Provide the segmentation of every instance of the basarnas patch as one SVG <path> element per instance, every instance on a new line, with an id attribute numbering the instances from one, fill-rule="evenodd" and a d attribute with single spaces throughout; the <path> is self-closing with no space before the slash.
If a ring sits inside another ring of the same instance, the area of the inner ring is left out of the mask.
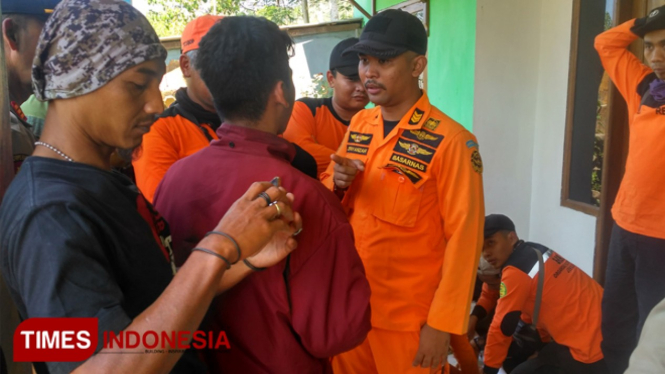
<path id="1" fill-rule="evenodd" d="M 367 155 L 368 151 L 368 148 L 359 146 L 352 145 L 348 145 L 347 148 L 347 153 L 351 153 L 363 155 Z"/>
<path id="2" fill-rule="evenodd" d="M 429 118 L 423 126 L 424 127 L 427 129 L 434 131 L 438 126 L 440 122 L 440 120 L 436 120 L 432 118 Z"/>
<path id="3" fill-rule="evenodd" d="M 402 133 L 403 137 L 411 140 L 415 140 L 424 144 L 437 148 L 445 137 L 442 135 L 435 134 L 431 132 L 424 130 L 407 130 Z"/>
<path id="4" fill-rule="evenodd" d="M 400 164 L 411 168 L 417 170 L 425 172 L 427 169 L 427 165 L 412 159 L 396 154 L 393 153 L 390 159 L 390 161 L 396 162 Z"/>
<path id="5" fill-rule="evenodd" d="M 414 125 L 418 124 L 421 120 L 424 114 L 424 111 L 420 110 L 421 109 L 416 108 L 413 113 L 410 119 L 409 123 L 410 125 Z"/>
<path id="6" fill-rule="evenodd" d="M 437 149 L 432 148 L 401 138 L 399 138 L 394 148 L 394 151 L 407 154 L 416 158 L 426 163 L 430 163 L 436 150 Z"/>
<path id="7" fill-rule="evenodd" d="M 399 165 L 391 164 L 390 163 L 385 166 L 387 168 L 394 168 L 393 170 L 399 174 L 401 174 L 407 176 L 411 181 L 414 185 L 418 183 L 422 178 L 423 177 L 419 174 L 411 170 L 406 168 Z"/>
<path id="8" fill-rule="evenodd" d="M 472 152 L 471 158 L 471 162 L 474 170 L 478 173 L 482 173 L 483 171 L 483 165 L 482 160 L 480 154 L 477 149 Z"/>
<path id="9" fill-rule="evenodd" d="M 373 134 L 367 134 L 355 132 L 350 132 L 348 140 L 349 143 L 353 143 L 363 145 L 368 145 L 372 142 Z"/>
<path id="10" fill-rule="evenodd" d="M 501 282 L 500 287 L 500 293 L 499 291 L 500 298 L 504 297 L 507 293 L 507 288 L 504 282 Z"/>

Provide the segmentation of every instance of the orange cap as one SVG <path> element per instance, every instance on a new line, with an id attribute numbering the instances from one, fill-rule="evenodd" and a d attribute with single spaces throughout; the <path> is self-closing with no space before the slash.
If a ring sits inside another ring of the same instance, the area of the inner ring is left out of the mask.
<path id="1" fill-rule="evenodd" d="M 201 40 L 215 23 L 223 18 L 223 16 L 204 15 L 199 17 L 198 17 L 188 23 L 185 28 L 181 37 L 181 49 L 183 54 L 199 48 L 199 44 Z"/>

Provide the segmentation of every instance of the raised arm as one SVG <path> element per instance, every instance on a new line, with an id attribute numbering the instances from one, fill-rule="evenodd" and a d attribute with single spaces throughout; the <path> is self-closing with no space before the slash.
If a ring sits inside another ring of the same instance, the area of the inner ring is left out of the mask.
<path id="1" fill-rule="evenodd" d="M 600 34 L 596 37 L 594 46 L 600 57 L 603 66 L 608 75 L 627 102 L 628 106 L 635 109 L 639 104 L 640 98 L 636 90 L 637 87 L 644 77 L 652 72 L 650 68 L 642 63 L 636 56 L 627 49 L 630 44 L 639 37 L 630 31 L 635 22 L 635 18 Z"/>

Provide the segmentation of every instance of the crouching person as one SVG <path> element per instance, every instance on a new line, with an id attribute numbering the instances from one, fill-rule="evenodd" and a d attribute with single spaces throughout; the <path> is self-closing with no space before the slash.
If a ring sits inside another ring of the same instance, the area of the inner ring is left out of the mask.
<path id="1" fill-rule="evenodd" d="M 536 243 L 526 242 L 518 238 L 513 222 L 504 215 L 492 214 L 485 218 L 483 256 L 493 267 L 502 269 L 500 295 L 490 328 L 485 349 L 484 374 L 496 374 L 503 364 L 519 324 L 521 315 L 529 324 L 534 320 L 538 330 L 547 333 L 553 341 L 545 344 L 536 357 L 521 364 L 513 370 L 511 374 L 541 373 L 598 374 L 607 372 L 600 346 L 602 338 L 600 329 L 601 313 L 602 287 L 579 268 L 548 248 Z M 539 340 L 539 333 L 528 324 L 515 335 Z M 538 280 L 544 276 L 544 282 L 538 303 Z M 539 256 L 543 261 L 544 269 L 540 269 Z"/>

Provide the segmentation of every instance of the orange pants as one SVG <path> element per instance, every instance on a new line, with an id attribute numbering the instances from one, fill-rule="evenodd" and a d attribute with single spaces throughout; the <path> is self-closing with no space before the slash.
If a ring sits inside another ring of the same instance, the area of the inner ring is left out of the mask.
<path id="1" fill-rule="evenodd" d="M 334 357 L 332 361 L 333 371 L 336 374 L 430 374 L 430 368 L 413 367 L 412 363 L 416 355 L 419 346 L 420 332 L 410 332 L 392 331 L 372 328 L 364 342 L 359 346 L 350 351 L 346 352 Z M 435 373 L 448 374 L 448 364 L 444 370 Z"/>
<path id="2" fill-rule="evenodd" d="M 455 335 L 451 334 L 450 346 L 451 346 L 454 355 L 459 364 L 460 369 L 455 371 L 455 372 L 463 374 L 477 374 L 479 370 L 478 358 L 469 342 L 467 335 Z"/>

